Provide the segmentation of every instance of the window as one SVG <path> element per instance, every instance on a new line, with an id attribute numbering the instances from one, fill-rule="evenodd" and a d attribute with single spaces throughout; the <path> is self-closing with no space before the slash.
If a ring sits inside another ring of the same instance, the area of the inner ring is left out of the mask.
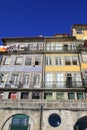
<path id="1" fill-rule="evenodd" d="M 0 99 L 4 98 L 3 97 L 3 92 L 0 92 Z"/>
<path id="2" fill-rule="evenodd" d="M 52 87 L 53 81 L 52 74 L 46 74 L 45 77 L 45 87 Z"/>
<path id="3" fill-rule="evenodd" d="M 71 65 L 71 57 L 65 57 L 65 65 Z"/>
<path id="4" fill-rule="evenodd" d="M 84 93 L 80 92 L 78 92 L 77 95 L 77 99 L 83 100 L 84 98 Z"/>
<path id="5" fill-rule="evenodd" d="M 3 81 L 4 76 L 5 75 L 1 73 L 0 76 L 0 84 L 5 81 Z"/>
<path id="6" fill-rule="evenodd" d="M 59 115 L 55 113 L 53 113 L 49 116 L 48 120 L 49 124 L 53 127 L 58 127 L 61 123 L 61 119 Z"/>
<path id="7" fill-rule="evenodd" d="M 25 86 L 26 84 L 26 86 L 30 84 L 30 75 L 29 74 L 25 74 L 24 77 L 23 82 Z"/>
<path id="8" fill-rule="evenodd" d="M 76 28 L 76 33 L 78 34 L 82 34 L 83 32 L 82 28 L 78 28 L 77 30 Z"/>
<path id="9" fill-rule="evenodd" d="M 13 74 L 12 73 L 11 82 L 12 80 L 12 85 L 17 86 L 19 85 L 19 74 L 15 74 L 17 73 Z"/>
<path id="10" fill-rule="evenodd" d="M 56 97 L 56 99 L 63 100 L 64 98 L 64 93 L 62 92 L 57 92 Z"/>
<path id="11" fill-rule="evenodd" d="M 81 74 L 79 73 L 78 73 L 74 74 L 75 87 L 82 87 Z"/>
<path id="12" fill-rule="evenodd" d="M 56 74 L 56 80 L 57 84 L 56 82 L 57 87 L 60 87 L 58 88 L 63 87 L 64 87 L 64 74 L 63 73 L 60 73 Z"/>
<path id="13" fill-rule="evenodd" d="M 49 51 L 51 50 L 51 45 L 52 44 L 48 43 L 46 45 L 46 50 Z"/>
<path id="14" fill-rule="evenodd" d="M 4 61 L 4 65 L 10 65 L 11 61 L 11 57 L 9 56 L 10 57 L 5 57 Z"/>
<path id="15" fill-rule="evenodd" d="M 55 50 L 59 50 L 59 51 L 63 50 L 63 45 L 58 43 L 56 43 L 55 46 Z"/>
<path id="16" fill-rule="evenodd" d="M 74 56 L 73 58 L 72 56 L 72 63 L 73 65 L 77 65 L 78 63 L 78 57 Z"/>
<path id="17" fill-rule="evenodd" d="M 28 130 L 29 118 L 29 116 L 22 114 L 17 114 L 13 116 L 12 119 L 11 126 L 10 130 L 23 130 L 21 129 L 25 130 Z"/>
<path id="18" fill-rule="evenodd" d="M 16 57 L 15 65 L 21 65 L 22 63 L 22 56 L 18 56 L 20 57 Z"/>
<path id="19" fill-rule="evenodd" d="M 86 54 L 82 54 L 81 57 L 82 58 L 82 62 L 87 62 L 87 55 Z"/>
<path id="20" fill-rule="evenodd" d="M 41 58 L 40 57 L 36 57 L 35 60 L 35 65 L 40 65 L 40 62 Z"/>
<path id="21" fill-rule="evenodd" d="M 52 92 L 45 92 L 44 95 L 44 99 L 51 100 L 52 100 Z"/>
<path id="22" fill-rule="evenodd" d="M 32 92 L 32 99 L 40 99 L 40 92 Z"/>
<path id="23" fill-rule="evenodd" d="M 50 57 L 46 57 L 46 65 L 52 65 L 52 58 Z"/>
<path id="24" fill-rule="evenodd" d="M 11 92 L 10 91 L 9 96 L 8 98 L 11 99 L 16 99 L 17 97 L 17 93 L 15 92 Z"/>
<path id="25" fill-rule="evenodd" d="M 28 99 L 28 92 L 22 92 L 21 95 L 21 99 Z"/>
<path id="26" fill-rule="evenodd" d="M 34 85 L 40 85 L 40 75 L 38 74 L 34 76 Z"/>
<path id="27" fill-rule="evenodd" d="M 84 84 L 87 85 L 87 71 L 85 71 L 84 74 Z"/>
<path id="28" fill-rule="evenodd" d="M 55 65 L 62 65 L 62 61 L 61 57 L 55 57 Z"/>
<path id="29" fill-rule="evenodd" d="M 69 92 L 68 94 L 68 98 L 71 99 L 75 99 L 75 95 L 74 92 Z"/>
<path id="30" fill-rule="evenodd" d="M 25 65 L 31 65 L 32 64 L 32 60 L 31 57 L 26 57 L 25 61 Z"/>

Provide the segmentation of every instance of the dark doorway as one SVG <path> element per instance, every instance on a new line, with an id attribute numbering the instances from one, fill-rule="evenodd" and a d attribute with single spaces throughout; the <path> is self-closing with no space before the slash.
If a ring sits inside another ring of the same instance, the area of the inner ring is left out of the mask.
<path id="1" fill-rule="evenodd" d="M 69 74 L 67 74 L 66 82 L 66 86 L 67 88 L 71 88 L 72 86 L 72 76 L 69 72 Z"/>
<path id="2" fill-rule="evenodd" d="M 74 127 L 74 130 L 87 130 L 87 116 L 80 118 L 76 123 Z"/>

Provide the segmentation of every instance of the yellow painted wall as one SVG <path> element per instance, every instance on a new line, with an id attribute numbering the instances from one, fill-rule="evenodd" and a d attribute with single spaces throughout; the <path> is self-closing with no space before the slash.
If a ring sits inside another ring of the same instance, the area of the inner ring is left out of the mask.
<path id="1" fill-rule="evenodd" d="M 51 72 L 64 71 L 62 72 L 67 71 L 80 71 L 80 67 L 78 66 L 46 66 L 45 71 L 47 72 Z"/>
<path id="2" fill-rule="evenodd" d="M 87 69 L 87 63 L 82 63 L 81 66 L 82 69 Z"/>
<path id="3" fill-rule="evenodd" d="M 87 39 L 87 30 L 85 30 L 84 29 L 83 34 L 76 34 L 76 38 L 79 39 L 83 39 L 83 40 Z"/>

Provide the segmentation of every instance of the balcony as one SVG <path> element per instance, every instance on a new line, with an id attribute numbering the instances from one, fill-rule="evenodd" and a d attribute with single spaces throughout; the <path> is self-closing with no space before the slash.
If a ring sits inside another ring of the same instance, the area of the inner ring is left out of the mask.
<path id="1" fill-rule="evenodd" d="M 53 81 L 55 82 L 51 81 L 53 82 L 49 81 L 51 82 L 46 82 L 44 86 L 44 87 L 49 88 L 79 88 L 83 87 L 83 85 L 81 81 L 57 81 L 59 82 Z M 86 85 L 85 83 L 84 85 Z"/>

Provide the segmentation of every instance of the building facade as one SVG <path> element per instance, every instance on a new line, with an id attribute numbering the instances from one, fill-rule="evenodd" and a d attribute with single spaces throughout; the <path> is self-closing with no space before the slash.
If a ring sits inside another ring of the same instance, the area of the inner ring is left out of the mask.
<path id="1" fill-rule="evenodd" d="M 40 36 L 36 37 L 20 38 L 3 38 L 2 40 L 4 46 L 8 47 L 3 53 L 1 50 L 0 65 L 0 126 L 1 130 L 58 130 L 87 130 L 87 93 L 86 89 L 87 85 L 87 56 L 86 39 L 84 41 L 84 36 L 80 38 L 76 33 L 76 29 L 80 27 L 85 28 L 84 35 L 86 37 L 87 25 L 74 25 L 72 29 L 72 36 L 68 36 L 67 34 L 57 34 L 53 36 L 47 37 Z"/>

